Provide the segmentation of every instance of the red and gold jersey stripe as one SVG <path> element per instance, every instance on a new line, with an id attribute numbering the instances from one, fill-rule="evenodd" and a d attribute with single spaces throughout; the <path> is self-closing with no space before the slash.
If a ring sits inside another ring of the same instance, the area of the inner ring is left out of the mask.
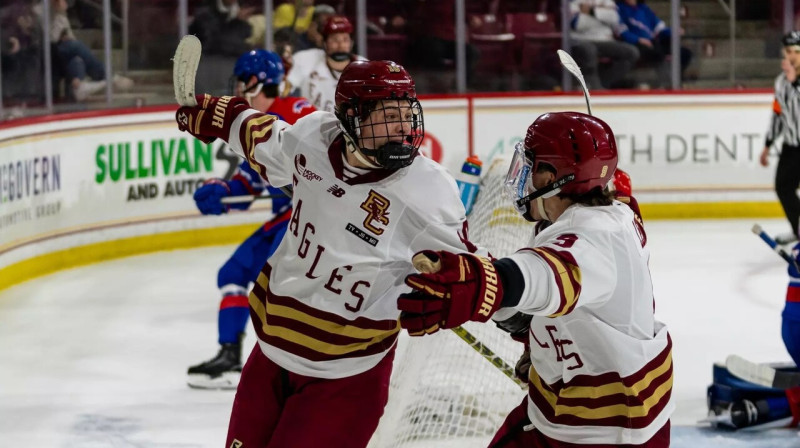
<path id="1" fill-rule="evenodd" d="M 547 420 L 555 424 L 604 426 L 637 429 L 645 428 L 655 420 L 670 400 L 673 381 L 673 374 L 671 350 L 672 344 L 669 338 L 667 345 L 661 353 L 634 374 L 624 377 L 615 372 L 598 375 L 578 375 L 565 384 L 560 382 L 552 385 L 545 384 L 532 367 L 529 376 L 530 383 L 529 396 Z"/>
<path id="2" fill-rule="evenodd" d="M 265 166 L 257 161 L 255 157 L 255 149 L 256 145 L 269 139 L 272 133 L 272 127 L 277 118 L 276 116 L 269 114 L 253 114 L 246 118 L 244 123 L 240 126 L 239 137 L 244 154 L 250 165 L 262 178 L 267 179 L 267 171 Z"/>
<path id="3" fill-rule="evenodd" d="M 539 255 L 547 264 L 553 272 L 560 296 L 560 303 L 556 311 L 547 317 L 557 317 L 562 316 L 572 311 L 576 307 L 581 290 L 581 271 L 574 258 L 569 252 L 556 250 L 546 247 L 539 247 L 528 249 Z"/>
<path id="4" fill-rule="evenodd" d="M 251 316 L 258 335 L 261 340 L 280 349 L 312 361 L 323 361 L 372 355 L 387 351 L 395 342 L 400 328 L 398 319 L 374 320 L 362 317 L 350 320 L 338 315 L 320 310 L 305 304 L 293 298 L 273 294 L 269 289 L 269 281 L 266 273 L 262 271 L 249 297 Z"/>

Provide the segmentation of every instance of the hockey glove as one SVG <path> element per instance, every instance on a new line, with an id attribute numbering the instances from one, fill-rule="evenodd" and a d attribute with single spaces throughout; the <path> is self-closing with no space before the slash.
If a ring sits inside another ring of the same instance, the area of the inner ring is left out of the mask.
<path id="1" fill-rule="evenodd" d="M 229 208 L 226 204 L 222 204 L 221 199 L 230 195 L 230 190 L 228 186 L 222 179 L 207 179 L 202 186 L 195 191 L 193 197 L 200 212 L 205 215 L 209 214 L 218 215 L 228 212 Z"/>
<path id="2" fill-rule="evenodd" d="M 515 375 L 521 380 L 526 383 L 529 381 L 529 374 L 532 363 L 530 355 L 530 348 L 526 345 L 525 349 L 522 354 L 520 358 L 515 366 Z"/>
<path id="3" fill-rule="evenodd" d="M 614 174 L 613 181 L 614 188 L 618 196 L 628 197 L 632 196 L 632 187 L 630 175 L 626 172 L 619 168 L 617 168 Z"/>
<path id="4" fill-rule="evenodd" d="M 489 259 L 470 254 L 455 254 L 444 251 L 424 251 L 415 255 L 415 266 L 419 257 L 426 257 L 437 267 L 435 272 L 408 275 L 405 281 L 415 291 L 399 296 L 398 307 L 401 311 L 400 324 L 413 336 L 433 333 L 442 328 L 454 328 L 469 320 L 483 322 L 487 321 L 502 303 L 503 287 L 494 267 Z"/>
<path id="5" fill-rule="evenodd" d="M 176 113 L 176 120 L 180 130 L 188 132 L 196 138 L 207 144 L 213 142 L 217 137 L 227 141 L 229 137 L 231 125 L 238 115 L 250 107 L 244 98 L 226 96 L 220 97 L 214 97 L 208 94 L 196 96 L 198 106 L 184 106 L 179 108 Z"/>

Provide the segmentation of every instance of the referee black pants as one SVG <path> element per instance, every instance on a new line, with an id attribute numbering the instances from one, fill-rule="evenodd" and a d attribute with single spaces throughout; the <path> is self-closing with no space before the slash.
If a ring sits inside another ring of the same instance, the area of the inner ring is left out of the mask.
<path id="1" fill-rule="evenodd" d="M 800 185 L 800 147 L 795 147 L 783 145 L 776 172 L 775 183 L 775 190 L 794 234 L 798 236 L 798 223 L 800 219 L 800 198 L 798 198 L 797 190 Z"/>

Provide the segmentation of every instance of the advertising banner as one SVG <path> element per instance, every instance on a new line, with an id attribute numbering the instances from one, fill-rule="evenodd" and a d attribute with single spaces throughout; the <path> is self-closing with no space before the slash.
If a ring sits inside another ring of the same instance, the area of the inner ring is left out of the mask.
<path id="1" fill-rule="evenodd" d="M 200 216 L 191 197 L 196 188 L 208 177 L 229 177 L 240 161 L 222 142 L 206 145 L 177 130 L 172 111 L 162 108 L 133 113 L 114 113 L 56 120 L 50 119 L 0 127 L 0 268 L 50 250 L 39 243 L 78 234 L 84 238 L 76 244 L 119 238 L 123 233 L 110 234 L 98 230 L 193 217 L 198 219 L 185 221 L 181 228 L 229 224 L 229 219 L 257 222 L 267 218 L 267 211 L 245 218 L 229 216 L 218 220 Z M 771 94 L 596 95 L 593 99 L 593 112 L 611 125 L 616 134 L 622 168 L 630 173 L 640 203 L 695 203 L 753 201 L 773 204 L 776 199 L 772 188 L 777 151 L 773 151 L 769 168 L 757 164 L 771 112 Z M 456 174 L 471 150 L 486 162 L 500 155 L 510 155 L 534 119 L 543 113 L 564 110 L 585 111 L 584 101 L 580 95 L 528 96 L 430 98 L 422 100 L 426 135 L 421 151 Z M 176 226 L 163 226 L 164 232 L 174 230 Z M 158 233 L 160 226 L 146 229 Z"/>

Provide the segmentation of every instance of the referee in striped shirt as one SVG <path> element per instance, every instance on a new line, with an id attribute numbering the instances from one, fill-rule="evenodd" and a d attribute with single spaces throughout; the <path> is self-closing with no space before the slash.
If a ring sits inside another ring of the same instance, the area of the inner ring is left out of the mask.
<path id="1" fill-rule="evenodd" d="M 792 229 L 792 234 L 777 235 L 776 239 L 781 245 L 798 240 L 798 223 L 800 219 L 800 199 L 797 194 L 797 190 L 800 185 L 800 81 L 797 76 L 800 71 L 800 31 L 791 31 L 782 38 L 784 56 L 781 63 L 783 73 L 776 78 L 772 120 L 765 139 L 765 145 L 760 157 L 761 166 L 768 167 L 768 156 L 770 147 L 779 136 L 783 135 L 783 143 L 777 165 L 775 181 L 775 190 Z"/>

